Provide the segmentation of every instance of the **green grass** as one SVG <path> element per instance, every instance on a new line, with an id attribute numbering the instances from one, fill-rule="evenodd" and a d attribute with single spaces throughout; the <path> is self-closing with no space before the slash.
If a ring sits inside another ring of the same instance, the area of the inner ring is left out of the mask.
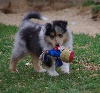
<path id="1" fill-rule="evenodd" d="M 94 4 L 93 0 L 84 0 L 82 4 L 82 6 L 86 7 L 89 6 L 94 5 Z"/>
<path id="2" fill-rule="evenodd" d="M 61 73 L 60 68 L 57 69 L 57 70 L 60 75 L 57 77 L 51 77 L 46 73 L 39 73 L 35 72 L 32 66 L 25 66 L 25 63 L 29 61 L 30 61 L 30 57 L 27 57 L 22 60 L 21 61 L 18 65 L 17 67 L 19 71 L 19 73 L 12 73 L 8 70 L 10 57 L 11 55 L 11 49 L 13 45 L 13 40 L 14 36 L 17 31 L 18 28 L 15 26 L 7 26 L 3 24 L 0 24 L 0 93 L 99 93 L 100 85 L 100 69 L 96 70 L 86 70 L 83 64 L 91 64 L 97 66 L 100 64 L 100 35 L 97 35 L 94 37 L 83 34 L 73 34 L 74 42 L 75 59 L 74 60 L 71 64 L 71 72 L 69 75 Z"/>
<path id="3" fill-rule="evenodd" d="M 92 9 L 92 13 L 94 14 L 99 12 L 100 10 L 100 5 L 95 5 L 97 6 L 93 6 Z"/>
<path id="4" fill-rule="evenodd" d="M 93 2 L 95 1 L 91 0 L 84 0 L 82 4 L 83 7 L 91 7 L 92 14 L 98 14 L 96 13 L 100 12 L 100 5 L 98 3 L 98 5 Z"/>

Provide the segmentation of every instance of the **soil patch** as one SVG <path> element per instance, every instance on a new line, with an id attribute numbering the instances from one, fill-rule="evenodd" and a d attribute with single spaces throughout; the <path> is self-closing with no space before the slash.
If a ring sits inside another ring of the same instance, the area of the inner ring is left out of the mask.
<path id="1" fill-rule="evenodd" d="M 46 17 L 48 18 L 48 22 L 54 20 L 63 20 L 68 21 L 68 26 L 73 33 L 83 33 L 91 35 L 100 34 L 100 21 L 93 21 L 91 18 L 92 14 L 91 14 L 90 10 L 87 11 L 82 14 L 83 15 L 78 14 L 80 10 L 80 9 L 73 7 L 75 8 L 67 8 L 62 10 L 54 11 L 45 11 L 40 13 L 42 14 Z M 0 23 L 3 23 L 9 25 L 14 25 L 19 26 L 21 21 L 22 17 L 25 13 L 9 14 L 5 14 L 1 12 L 0 13 Z M 42 24 L 46 23 L 47 22 L 35 20 L 31 20 L 37 22 L 38 22 Z"/>

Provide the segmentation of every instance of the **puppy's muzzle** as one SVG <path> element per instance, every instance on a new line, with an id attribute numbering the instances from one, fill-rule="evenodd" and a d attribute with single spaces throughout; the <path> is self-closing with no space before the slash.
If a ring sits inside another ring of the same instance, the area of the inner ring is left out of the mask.
<path id="1" fill-rule="evenodd" d="M 55 42 L 55 46 L 59 46 L 59 44 L 56 38 Z"/>

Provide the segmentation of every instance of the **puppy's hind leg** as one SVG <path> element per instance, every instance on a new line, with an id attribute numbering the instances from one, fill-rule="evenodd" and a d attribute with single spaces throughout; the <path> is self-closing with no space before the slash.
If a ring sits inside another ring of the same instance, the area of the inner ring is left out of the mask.
<path id="1" fill-rule="evenodd" d="M 41 67 L 39 58 L 33 54 L 31 55 L 32 59 L 32 63 L 34 68 L 37 72 L 45 72 L 46 70 Z"/>
<path id="2" fill-rule="evenodd" d="M 22 52 L 17 50 L 15 51 L 13 51 L 10 62 L 10 64 L 9 68 L 11 72 L 18 72 L 17 68 L 16 70 L 16 65 L 18 61 L 24 57 L 26 55 Z"/>

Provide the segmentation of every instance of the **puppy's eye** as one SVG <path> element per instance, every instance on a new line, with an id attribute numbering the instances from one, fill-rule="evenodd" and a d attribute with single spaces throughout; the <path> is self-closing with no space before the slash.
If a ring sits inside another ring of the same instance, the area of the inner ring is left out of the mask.
<path id="1" fill-rule="evenodd" d="M 63 34 L 62 34 L 57 35 L 61 38 L 62 36 L 63 38 Z"/>
<path id="2" fill-rule="evenodd" d="M 54 36 L 52 35 L 49 37 L 52 39 L 54 39 Z"/>

